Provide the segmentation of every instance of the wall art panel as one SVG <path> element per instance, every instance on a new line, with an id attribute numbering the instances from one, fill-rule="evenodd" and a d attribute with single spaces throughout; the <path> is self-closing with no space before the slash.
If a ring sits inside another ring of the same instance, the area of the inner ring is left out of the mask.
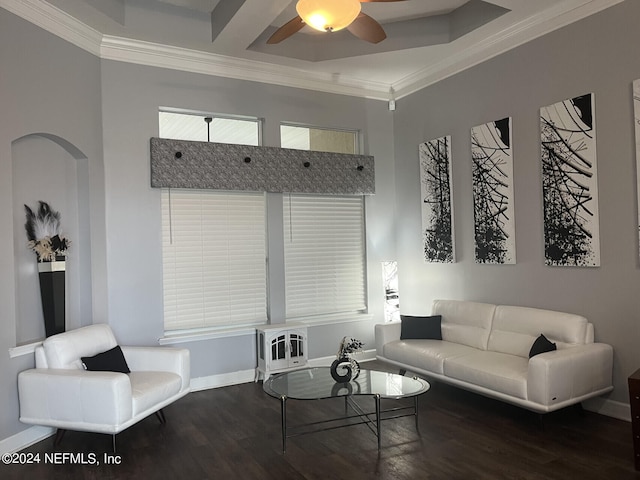
<path id="1" fill-rule="evenodd" d="M 511 142 L 511 117 L 498 120 L 471 128 L 471 144 L 474 212 L 475 254 L 476 263 L 493 264 L 516 264 L 514 199 L 513 188 L 513 158 Z"/>
<path id="2" fill-rule="evenodd" d="M 423 241 L 424 262 L 432 262 L 451 263 L 455 262 L 451 176 L 451 136 L 446 136 L 420 144 L 419 150 L 421 185 Z"/>
<path id="3" fill-rule="evenodd" d="M 636 170 L 637 186 L 638 218 L 638 230 L 639 252 L 640 255 L 640 79 L 633 81 L 633 93 L 634 115 L 636 149 Z"/>
<path id="4" fill-rule="evenodd" d="M 544 215 L 545 260 L 547 265 L 556 266 L 600 266 L 599 217 L 598 202 L 594 97 L 592 93 L 547 106 L 541 109 L 541 151 Z"/>

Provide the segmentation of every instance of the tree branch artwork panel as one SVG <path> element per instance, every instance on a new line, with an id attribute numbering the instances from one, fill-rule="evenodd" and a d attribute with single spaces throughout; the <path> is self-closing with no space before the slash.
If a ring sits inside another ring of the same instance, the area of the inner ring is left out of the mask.
<path id="1" fill-rule="evenodd" d="M 513 157 L 511 143 L 511 117 L 502 119 L 471 128 L 471 144 L 473 187 L 475 247 L 475 263 L 492 264 L 516 264 L 515 239 L 515 220 L 513 200 Z"/>
<path id="2" fill-rule="evenodd" d="M 636 169 L 638 204 L 638 231 L 639 253 L 640 255 L 640 79 L 633 81 L 633 94 L 634 116 L 636 150 Z"/>
<path id="3" fill-rule="evenodd" d="M 594 103 L 593 93 L 563 101 L 541 109 L 541 150 L 544 216 L 545 260 L 547 265 L 556 266 L 600 266 L 599 222 Z"/>
<path id="4" fill-rule="evenodd" d="M 423 248 L 425 262 L 453 263 L 455 260 L 454 249 L 452 197 L 451 182 L 451 136 L 446 136 L 420 144 L 419 149 L 422 209 Z"/>

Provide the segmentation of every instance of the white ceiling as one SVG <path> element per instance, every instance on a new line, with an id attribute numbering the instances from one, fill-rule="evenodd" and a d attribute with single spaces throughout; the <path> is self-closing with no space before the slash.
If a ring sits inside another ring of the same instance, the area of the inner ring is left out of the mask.
<path id="1" fill-rule="evenodd" d="M 103 58 L 160 66 L 196 72 L 380 99 L 398 98 L 544 34 L 618 3 L 623 0 L 409 0 L 394 2 L 363 3 L 363 11 L 380 22 L 388 33 L 387 39 L 375 46 L 354 37 L 346 31 L 327 34 L 313 31 L 307 27 L 280 44 L 272 46 L 264 44 L 271 33 L 296 15 L 294 0 L 0 0 L 0 6 Z"/>

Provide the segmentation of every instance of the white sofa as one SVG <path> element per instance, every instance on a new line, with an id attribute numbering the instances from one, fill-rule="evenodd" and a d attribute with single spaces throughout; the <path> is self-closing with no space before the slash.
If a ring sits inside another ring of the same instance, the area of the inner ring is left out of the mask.
<path id="1" fill-rule="evenodd" d="M 434 300 L 431 315 L 441 315 L 441 340 L 427 339 L 413 339 L 401 340 L 401 322 L 394 322 L 375 326 L 375 334 L 377 358 L 406 370 L 540 413 L 551 412 L 613 390 L 612 379 L 613 351 L 610 345 L 594 342 L 594 327 L 583 316 L 532 308 L 450 300 Z M 529 358 L 529 350 L 541 333 L 557 345 L 557 350 L 539 354 Z"/>
<path id="2" fill-rule="evenodd" d="M 23 423 L 57 427 L 59 434 L 67 430 L 85 431 L 112 434 L 115 450 L 115 435 L 155 412 L 164 424 L 164 418 L 161 409 L 190 392 L 190 363 L 188 350 L 162 347 L 140 347 L 120 346 L 131 373 L 126 374 L 110 371 L 88 371 L 83 368 L 81 357 L 91 357 L 114 348 L 118 345 L 110 327 L 105 324 L 95 324 L 47 338 L 35 351 L 35 368 L 21 372 L 18 377 L 18 388 L 20 404 L 20 419 Z"/>

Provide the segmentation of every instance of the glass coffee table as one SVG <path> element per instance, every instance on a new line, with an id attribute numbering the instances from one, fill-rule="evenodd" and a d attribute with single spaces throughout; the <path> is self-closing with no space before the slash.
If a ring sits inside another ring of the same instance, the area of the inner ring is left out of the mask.
<path id="1" fill-rule="evenodd" d="M 357 378 L 347 383 L 336 383 L 330 373 L 330 367 L 319 367 L 277 374 L 264 381 L 263 388 L 267 394 L 281 400 L 281 421 L 283 453 L 286 453 L 286 438 L 317 432 L 357 425 L 366 424 L 377 437 L 378 449 L 380 449 L 381 435 L 381 421 L 410 416 L 415 417 L 415 425 L 418 432 L 418 397 L 430 389 L 429 383 L 422 379 L 414 377 L 406 377 L 396 374 L 370 370 L 361 370 Z M 299 400 L 319 400 L 342 397 L 345 401 L 345 415 L 321 421 L 292 426 L 287 425 L 287 403 L 288 399 Z M 381 409 L 381 399 L 403 399 L 413 398 L 413 406 L 401 406 L 385 410 Z M 375 411 L 365 412 L 355 401 L 355 397 L 373 396 Z M 349 407 L 353 410 L 354 414 L 349 415 Z"/>

